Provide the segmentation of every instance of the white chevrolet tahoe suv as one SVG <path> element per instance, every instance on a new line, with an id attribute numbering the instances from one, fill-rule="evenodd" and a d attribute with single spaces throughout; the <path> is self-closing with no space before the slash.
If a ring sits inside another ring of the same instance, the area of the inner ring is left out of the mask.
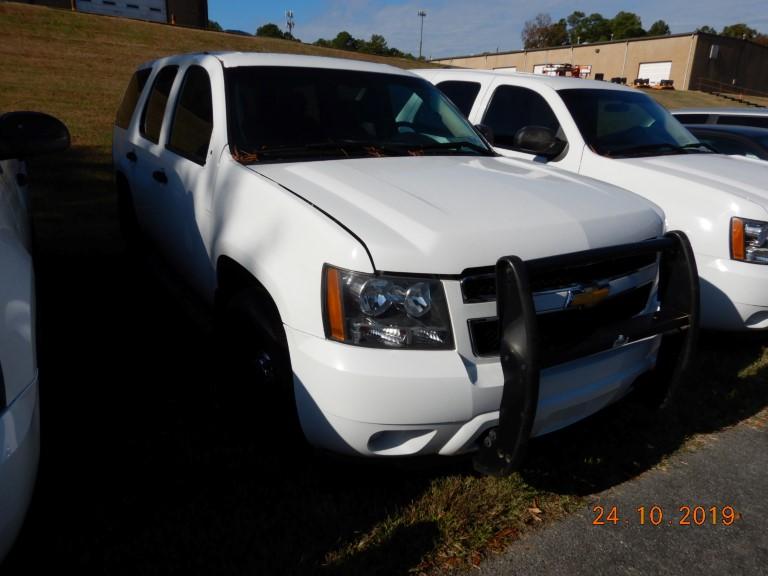
<path id="1" fill-rule="evenodd" d="M 35 485 L 40 447 L 38 385 L 35 333 L 35 290 L 32 260 L 26 165 L 24 159 L 44 153 L 61 151 L 69 146 L 70 137 L 66 127 L 58 120 L 45 114 L 33 112 L 11 112 L 0 115 L 0 311 L 0 445 L 0 564 L 12 545 L 22 525 Z"/>
<path id="2" fill-rule="evenodd" d="M 661 393 L 688 362 L 696 330 L 695 265 L 683 233 L 665 233 L 659 208 L 629 192 L 542 166 L 498 157 L 444 95 L 426 81 L 398 68 L 347 60 L 271 54 L 221 53 L 169 57 L 141 66 L 131 81 L 115 121 L 113 153 L 122 218 L 129 235 L 140 233 L 223 318 L 222 326 L 236 334 L 230 341 L 278 375 L 263 385 L 288 384 L 304 435 L 311 443 L 337 452 L 375 456 L 460 453 L 480 448 L 479 467 L 488 470 L 517 463 L 528 438 L 567 426 L 625 395 L 639 376 L 649 373 L 648 386 Z"/>
<path id="3" fill-rule="evenodd" d="M 648 198 L 664 210 L 669 228 L 683 230 L 691 240 L 700 276 L 702 327 L 727 330 L 768 329 L 768 177 L 768 164 L 713 153 L 688 132 L 669 112 L 640 90 L 598 81 L 528 74 L 456 69 L 446 70 L 418 70 L 453 100 L 471 122 L 492 133 L 495 149 L 504 156 L 534 160 L 622 187 Z"/>

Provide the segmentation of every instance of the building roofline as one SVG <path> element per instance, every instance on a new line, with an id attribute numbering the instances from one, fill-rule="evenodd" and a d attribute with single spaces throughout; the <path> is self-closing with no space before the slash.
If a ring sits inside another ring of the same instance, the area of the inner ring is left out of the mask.
<path id="1" fill-rule="evenodd" d="M 676 38 L 699 35 L 720 38 L 744 42 L 749 42 L 758 46 L 768 47 L 749 40 L 696 31 L 691 32 L 665 35 L 647 36 L 617 40 L 612 40 L 589 43 L 575 44 L 526 49 L 495 52 L 486 52 L 456 56 L 450 56 L 431 59 L 430 62 L 444 62 L 447 60 L 451 60 L 502 55 L 520 54 L 565 49 L 628 43 L 671 38 Z"/>

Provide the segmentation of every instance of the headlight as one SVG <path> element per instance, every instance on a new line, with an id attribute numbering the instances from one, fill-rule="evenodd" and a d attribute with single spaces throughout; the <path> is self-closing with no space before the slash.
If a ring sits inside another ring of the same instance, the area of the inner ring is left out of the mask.
<path id="1" fill-rule="evenodd" d="M 377 276 L 345 270 L 326 265 L 323 272 L 323 295 L 325 331 L 328 338 L 350 344 L 369 347 L 415 349 L 449 349 L 454 346 L 445 296 L 441 281 L 435 279 L 392 276 Z"/>
<path id="2" fill-rule="evenodd" d="M 768 222 L 744 219 L 735 217 L 731 219 L 731 259 L 748 262 L 764 264 L 768 264 Z"/>

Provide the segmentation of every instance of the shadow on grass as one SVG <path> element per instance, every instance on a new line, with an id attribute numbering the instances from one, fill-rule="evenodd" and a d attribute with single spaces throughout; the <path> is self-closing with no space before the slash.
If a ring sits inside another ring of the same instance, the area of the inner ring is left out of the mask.
<path id="1" fill-rule="evenodd" d="M 659 412 L 651 411 L 633 396 L 570 428 L 535 440 L 523 474 L 526 481 L 535 487 L 558 493 L 585 495 L 600 491 L 625 481 L 654 466 L 696 434 L 714 432 L 735 424 L 757 413 L 768 405 L 768 363 L 766 359 L 768 338 L 761 334 L 705 333 L 701 337 L 691 373 L 682 384 L 674 403 L 666 410 Z"/>

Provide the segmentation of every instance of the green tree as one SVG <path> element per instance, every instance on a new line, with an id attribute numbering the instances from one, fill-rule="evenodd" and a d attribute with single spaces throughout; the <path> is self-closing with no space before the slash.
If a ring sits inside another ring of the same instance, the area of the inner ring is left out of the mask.
<path id="1" fill-rule="evenodd" d="M 748 26 L 744 23 L 738 23 L 723 27 L 721 34 L 720 35 L 751 40 L 758 36 L 758 31 Z"/>
<path id="2" fill-rule="evenodd" d="M 523 44 L 526 49 L 556 46 L 560 46 L 568 43 L 567 21 L 563 18 L 557 22 L 553 22 L 549 14 L 539 13 L 534 19 L 525 22 L 522 33 Z"/>
<path id="3" fill-rule="evenodd" d="M 352 36 L 348 31 L 340 31 L 337 35 L 331 42 L 331 47 L 342 50 L 357 51 L 360 46 L 360 41 Z"/>
<path id="4" fill-rule="evenodd" d="M 221 26 L 218 22 L 209 19 L 207 25 L 207 29 L 213 31 L 222 32 L 223 30 Z"/>
<path id="5" fill-rule="evenodd" d="M 579 11 L 574 11 L 566 20 L 568 27 L 569 40 L 571 44 L 584 43 L 589 43 L 610 40 L 611 32 L 611 28 L 610 21 L 606 19 L 599 13 L 593 13 L 588 16 L 584 13 Z"/>
<path id="6" fill-rule="evenodd" d="M 373 34 L 369 41 L 359 41 L 360 50 L 367 53 L 379 55 L 389 55 L 390 51 L 385 38 L 381 35 Z"/>
<path id="7" fill-rule="evenodd" d="M 611 21 L 611 28 L 614 39 L 621 39 L 641 37 L 647 35 L 642 26 L 640 17 L 636 14 L 630 12 L 620 11 L 616 15 Z"/>
<path id="8" fill-rule="evenodd" d="M 652 24 L 647 33 L 651 36 L 656 36 L 667 35 L 671 34 L 670 28 L 666 22 L 662 20 L 658 20 Z"/>
<path id="9" fill-rule="evenodd" d="M 267 23 L 257 28 L 255 36 L 259 37 L 263 37 L 276 38 L 283 39 L 285 36 L 281 29 L 277 25 L 273 23 Z"/>
<path id="10" fill-rule="evenodd" d="M 709 26 L 705 25 L 698 28 L 696 31 L 701 33 L 712 34 L 717 34 L 717 31 L 713 28 Z"/>

